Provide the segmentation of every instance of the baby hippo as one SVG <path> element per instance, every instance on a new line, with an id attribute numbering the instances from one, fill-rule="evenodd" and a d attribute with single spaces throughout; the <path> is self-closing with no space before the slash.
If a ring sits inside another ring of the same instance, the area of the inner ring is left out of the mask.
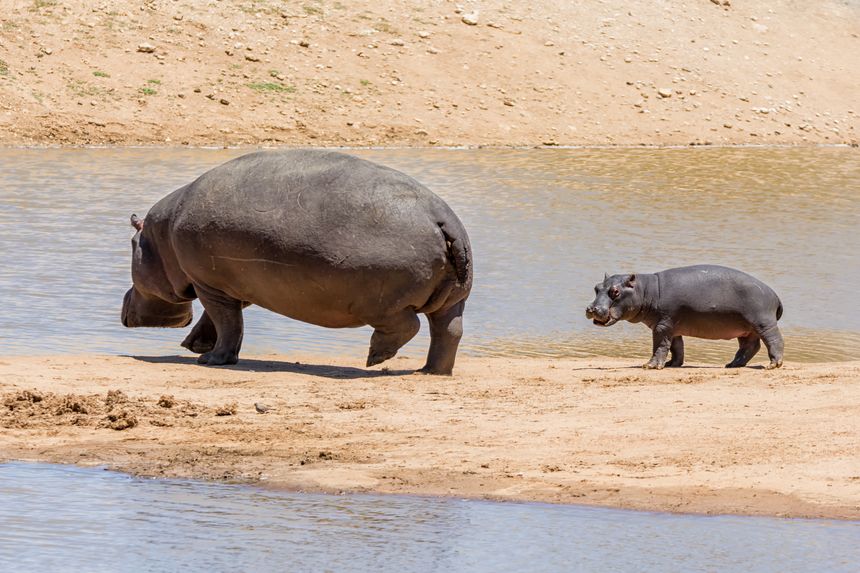
<path id="1" fill-rule="evenodd" d="M 727 368 L 744 367 L 759 350 L 763 339 L 770 359 L 769 369 L 783 365 L 783 339 L 776 323 L 783 313 L 782 303 L 774 291 L 756 278 L 735 269 L 712 265 L 697 265 L 670 269 L 652 274 L 637 274 L 605 276 L 603 281 L 595 286 L 596 299 L 586 308 L 586 316 L 599 326 L 610 326 L 621 320 L 637 323 L 643 322 L 653 331 L 653 356 L 643 367 L 651 369 L 661 369 L 665 366 L 680 367 L 684 360 L 683 335 L 709 339 L 739 339 L 739 349 Z M 667 362 L 669 350 L 672 356 Z"/>

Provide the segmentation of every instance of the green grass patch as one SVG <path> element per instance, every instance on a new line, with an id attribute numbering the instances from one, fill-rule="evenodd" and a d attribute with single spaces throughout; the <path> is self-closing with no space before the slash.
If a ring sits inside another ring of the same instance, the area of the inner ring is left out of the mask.
<path id="1" fill-rule="evenodd" d="M 293 93 L 297 90 L 292 86 L 287 86 L 280 83 L 272 82 L 257 82 L 248 84 L 248 87 L 256 91 L 260 92 L 283 93 Z"/>
<path id="2" fill-rule="evenodd" d="M 32 11 L 37 11 L 43 8 L 53 7 L 57 5 L 57 0 L 34 0 L 29 10 Z"/>
<path id="3" fill-rule="evenodd" d="M 371 85 L 372 82 L 371 81 L 366 79 L 359 80 L 361 85 L 366 87 L 370 85 Z"/>
<path id="4" fill-rule="evenodd" d="M 315 6 L 308 5 L 304 5 L 303 8 L 304 12 L 309 15 L 322 15 L 323 13 L 322 9 L 319 8 Z"/>
<path id="5" fill-rule="evenodd" d="M 394 27 L 387 21 L 382 18 L 371 26 L 377 31 L 394 35 L 399 35 L 399 31 Z"/>
<path id="6" fill-rule="evenodd" d="M 68 84 L 68 88 L 71 93 L 77 97 L 87 97 L 100 96 L 104 94 L 104 90 L 98 86 L 89 84 L 79 80 L 71 80 Z"/>
<path id="7" fill-rule="evenodd" d="M 5 61 L 1 60 L 0 61 L 0 75 L 6 76 L 9 72 L 8 66 Z"/>
<path id="8" fill-rule="evenodd" d="M 155 79 L 148 79 L 147 82 L 149 84 L 157 85 L 161 85 L 161 80 Z"/>
<path id="9" fill-rule="evenodd" d="M 111 76 L 107 73 L 102 71 L 97 70 L 93 72 L 93 75 L 97 77 L 108 78 Z"/>
<path id="10" fill-rule="evenodd" d="M 148 87 L 143 87 L 139 89 L 139 92 L 143 94 L 148 96 L 155 95 L 158 93 L 155 89 Z"/>

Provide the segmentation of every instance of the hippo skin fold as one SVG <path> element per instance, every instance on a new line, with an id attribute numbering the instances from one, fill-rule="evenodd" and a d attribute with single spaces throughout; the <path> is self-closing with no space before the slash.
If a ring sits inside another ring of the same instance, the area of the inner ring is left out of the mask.
<path id="1" fill-rule="evenodd" d="M 420 329 L 419 312 L 428 316 L 431 342 L 423 373 L 451 374 L 462 331 L 462 314 L 474 280 L 470 240 L 460 220 L 444 201 L 414 179 L 398 171 L 343 153 L 318 150 L 284 150 L 249 153 L 211 170 L 157 202 L 143 220 L 131 216 L 136 232 L 132 240 L 132 287 L 125 293 L 121 322 L 128 327 L 184 327 L 192 322 L 192 300 L 199 298 L 205 311 L 181 345 L 200 355 L 197 362 L 213 366 L 237 363 L 243 336 L 243 308 L 253 304 L 300 321 L 331 328 L 373 326 L 367 365 L 373 366 L 393 357 Z"/>
<path id="2" fill-rule="evenodd" d="M 652 274 L 620 274 L 609 276 L 595 286 L 596 299 L 586 308 L 586 316 L 599 326 L 610 326 L 621 320 L 646 324 L 653 332 L 653 355 L 644 368 L 680 367 L 684 361 L 683 335 L 709 339 L 738 339 L 739 348 L 734 358 L 726 367 L 744 367 L 759 350 L 763 340 L 771 360 L 767 368 L 779 368 L 783 363 L 784 342 L 777 323 L 783 312 L 782 302 L 771 288 L 754 277 L 738 270 L 716 265 L 697 265 L 670 269 Z M 667 360 L 670 351 L 672 360 Z"/>

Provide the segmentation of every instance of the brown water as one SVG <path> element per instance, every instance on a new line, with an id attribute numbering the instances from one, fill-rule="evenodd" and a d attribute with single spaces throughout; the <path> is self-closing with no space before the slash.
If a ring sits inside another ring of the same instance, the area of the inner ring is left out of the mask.
<path id="1" fill-rule="evenodd" d="M 594 284 L 607 272 L 649 272 L 692 263 L 718 263 L 748 271 L 772 286 L 783 300 L 787 361 L 851 360 L 860 356 L 860 266 L 857 254 L 860 249 L 860 151 L 847 148 L 763 148 L 699 149 L 403 150 L 359 150 L 354 154 L 400 169 L 428 185 L 457 211 L 470 233 L 475 254 L 475 286 L 467 308 L 463 351 L 471 354 L 551 356 L 623 356 L 638 364 L 650 354 L 650 335 L 644 326 L 624 324 L 603 330 L 583 317 Z M 170 149 L 0 149 L 0 354 L 70 353 L 175 354 L 184 331 L 123 328 L 118 321 L 122 295 L 130 283 L 130 212 L 142 214 L 161 196 L 243 151 Z M 305 352 L 365 355 L 370 330 L 329 330 L 298 323 L 253 307 L 246 312 L 245 352 Z M 735 352 L 735 343 L 687 340 L 687 360 L 725 363 Z M 426 328 L 403 352 L 419 359 L 427 349 Z"/>

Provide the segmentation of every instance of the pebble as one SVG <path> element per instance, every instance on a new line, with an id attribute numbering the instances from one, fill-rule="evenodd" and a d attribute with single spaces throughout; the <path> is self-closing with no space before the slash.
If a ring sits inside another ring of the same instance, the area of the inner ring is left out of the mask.
<path id="1" fill-rule="evenodd" d="M 404 46 L 405 42 L 401 39 L 397 38 L 399 39 L 394 39 L 390 41 L 390 45 L 395 46 Z"/>
<path id="2" fill-rule="evenodd" d="M 152 45 L 148 43 L 144 42 L 145 43 L 140 43 L 137 48 L 137 51 L 143 53 L 152 53 L 155 51 L 155 47 Z"/>
<path id="3" fill-rule="evenodd" d="M 658 90 L 658 95 L 663 98 L 667 98 L 671 97 L 673 93 L 672 89 L 668 88 L 661 88 L 659 89 Z"/>
<path id="4" fill-rule="evenodd" d="M 310 46 L 310 43 L 306 40 L 300 40 L 299 42 L 299 46 L 306 48 Z"/>
<path id="5" fill-rule="evenodd" d="M 430 32 L 426 31 L 419 31 L 417 35 L 421 38 L 424 39 L 428 38 L 431 36 Z"/>
<path id="6" fill-rule="evenodd" d="M 461 19 L 462 23 L 472 26 L 476 26 L 478 23 L 478 12 L 471 12 L 473 13 L 464 14 Z"/>

